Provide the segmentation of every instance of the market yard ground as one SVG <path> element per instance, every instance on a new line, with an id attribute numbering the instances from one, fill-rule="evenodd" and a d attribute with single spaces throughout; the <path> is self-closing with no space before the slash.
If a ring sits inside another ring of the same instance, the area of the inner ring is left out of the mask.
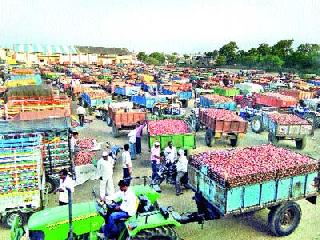
<path id="1" fill-rule="evenodd" d="M 230 240 L 234 239 L 243 240 L 261 240 L 278 239 L 268 233 L 267 220 L 267 210 L 262 210 L 252 215 L 229 217 L 216 221 L 208 221 L 204 223 L 203 228 L 196 223 L 184 225 L 176 230 L 182 238 L 188 240 L 207 240 L 211 239 Z M 320 233 L 319 229 L 320 223 L 320 205 L 313 205 L 303 199 L 299 203 L 302 210 L 302 218 L 299 226 L 294 233 L 287 237 L 281 238 L 287 240 L 295 240 L 306 239 L 304 240 L 320 239 Z M 172 205 L 179 213 L 195 211 L 196 207 L 192 199 L 193 194 L 191 190 L 178 197 L 175 194 L 174 186 L 163 184 L 161 193 L 160 204 L 165 206 Z M 111 136 L 111 128 L 107 126 L 105 122 L 92 118 L 94 120 L 87 127 L 80 131 L 80 138 L 91 137 L 96 138 L 98 142 L 108 142 L 121 145 L 127 142 L 127 132 L 123 131 L 118 139 Z M 149 165 L 149 154 L 146 135 L 145 134 L 142 144 L 143 149 L 141 157 L 133 161 L 133 175 L 138 176 L 151 175 L 151 169 Z M 74 198 L 74 202 L 79 202 L 92 201 L 92 189 L 98 190 L 99 183 L 96 179 L 95 181 L 89 181 L 76 187 Z M 313 137 L 309 137 L 306 148 L 301 152 L 317 159 L 319 158 L 320 148 L 320 130 L 318 129 Z M 240 142 L 239 147 L 258 145 L 267 143 L 267 133 L 256 134 L 249 131 Z M 197 148 L 192 152 L 200 152 L 208 149 L 204 143 L 204 132 L 197 132 Z M 115 168 L 114 180 L 115 184 L 122 176 L 122 169 L 119 160 Z M 293 141 L 281 141 L 278 145 L 297 151 Z M 0 227 L 0 240 L 6 240 L 10 238 L 9 230 Z M 57 196 L 51 193 L 48 198 L 48 207 L 57 206 Z M 210 149 L 223 149 L 229 147 L 227 143 L 221 140 Z"/>

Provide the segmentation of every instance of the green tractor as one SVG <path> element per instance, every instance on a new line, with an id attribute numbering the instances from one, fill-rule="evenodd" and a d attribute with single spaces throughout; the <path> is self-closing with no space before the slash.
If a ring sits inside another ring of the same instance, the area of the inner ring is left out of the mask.
<path id="1" fill-rule="evenodd" d="M 109 208 L 100 204 L 97 199 L 96 201 L 72 204 L 72 214 L 69 214 L 70 206 L 68 212 L 68 206 L 60 206 L 43 210 L 33 214 L 29 219 L 27 226 L 24 229 L 17 220 L 13 225 L 11 232 L 11 240 L 22 240 L 26 239 L 35 240 L 65 240 L 69 239 L 78 240 L 98 240 L 103 239 L 100 233 L 105 221 Z M 174 227 L 179 227 L 180 223 L 175 220 L 172 216 L 170 209 L 159 207 L 157 201 L 160 195 L 149 186 L 143 185 L 136 185 L 132 187 L 139 201 L 136 215 L 119 222 L 118 226 L 121 231 L 117 239 L 120 240 L 137 240 L 148 239 L 174 240 L 179 239 Z M 72 215 L 72 224 L 70 224 L 71 220 L 70 215 Z"/>

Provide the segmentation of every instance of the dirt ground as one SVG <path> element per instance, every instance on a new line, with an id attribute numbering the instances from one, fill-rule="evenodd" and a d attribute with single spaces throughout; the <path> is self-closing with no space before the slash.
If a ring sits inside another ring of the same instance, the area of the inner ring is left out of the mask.
<path id="1" fill-rule="evenodd" d="M 212 239 L 229 240 L 235 239 L 242 240 L 263 240 L 276 239 L 268 233 L 267 222 L 267 210 L 263 210 L 256 213 L 252 216 L 244 216 L 230 217 L 219 220 L 207 222 L 202 226 L 195 223 L 181 226 L 177 231 L 182 238 L 188 240 L 197 240 L 201 239 L 206 240 Z M 315 239 L 320 239 L 320 206 L 311 204 L 306 201 L 299 201 L 302 211 L 302 217 L 300 225 L 294 233 L 288 237 L 281 238 L 287 240 L 297 240 L 304 239 L 308 240 Z M 195 205 L 192 200 L 193 193 L 189 190 L 179 197 L 175 196 L 174 186 L 163 184 L 161 197 L 159 201 L 161 205 L 168 205 L 172 206 L 179 212 L 196 211 Z M 80 131 L 80 137 L 95 137 L 99 143 L 108 141 L 112 144 L 123 144 L 127 142 L 127 132 L 123 132 L 120 137 L 115 139 L 111 135 L 111 128 L 106 125 L 106 123 L 100 120 L 95 119 L 87 127 Z M 146 133 L 142 142 L 143 153 L 138 159 L 133 161 L 133 175 L 138 176 L 151 175 L 151 169 L 149 165 L 149 154 Z M 91 193 L 93 188 L 98 190 L 99 184 L 97 180 L 93 181 L 89 181 L 75 188 L 74 202 L 82 202 L 92 200 Z M 302 152 L 319 160 L 320 153 L 320 130 L 317 130 L 314 137 L 308 139 L 307 146 Z M 242 147 L 267 143 L 267 133 L 256 134 L 249 131 L 240 142 L 239 146 Z M 192 152 L 204 151 L 208 149 L 204 144 L 204 133 L 200 131 L 197 135 L 197 149 Z M 116 165 L 114 177 L 114 184 L 122 177 L 122 170 L 119 161 Z M 0 240 L 5 240 L 9 239 L 9 231 L 0 226 Z M 57 206 L 57 197 L 54 193 L 49 196 L 49 206 Z M 287 147 L 295 150 L 293 142 L 287 141 L 279 142 L 279 146 Z M 227 141 L 219 141 L 212 148 L 228 148 Z"/>

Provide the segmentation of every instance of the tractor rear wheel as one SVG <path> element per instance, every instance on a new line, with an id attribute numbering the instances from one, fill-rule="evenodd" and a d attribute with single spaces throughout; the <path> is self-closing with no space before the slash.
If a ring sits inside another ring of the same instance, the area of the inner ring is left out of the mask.
<path id="1" fill-rule="evenodd" d="M 306 144 L 306 138 L 305 137 L 301 139 L 297 139 L 295 140 L 296 142 L 296 148 L 300 150 L 303 150 L 305 148 Z"/>
<path id="2" fill-rule="evenodd" d="M 263 131 L 263 127 L 262 120 L 261 116 L 254 116 L 251 122 L 251 127 L 253 132 L 258 133 L 262 132 Z"/>
<path id="3" fill-rule="evenodd" d="M 176 232 L 173 228 L 169 227 L 157 227 L 159 228 L 146 229 L 142 231 L 141 231 L 134 237 L 130 239 L 132 240 L 178 240 L 179 238 L 178 234 Z"/>

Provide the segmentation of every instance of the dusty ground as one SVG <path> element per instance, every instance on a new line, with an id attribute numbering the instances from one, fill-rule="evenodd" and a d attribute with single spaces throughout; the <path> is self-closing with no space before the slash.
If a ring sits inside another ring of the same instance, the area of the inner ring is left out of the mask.
<path id="1" fill-rule="evenodd" d="M 221 220 L 205 222 L 202 230 L 200 225 L 196 224 L 187 224 L 176 230 L 183 239 L 194 240 L 207 240 L 211 239 L 230 240 L 234 239 L 243 240 L 251 239 L 258 240 L 276 239 L 268 233 L 267 224 L 267 211 L 263 210 L 250 217 L 229 217 Z M 320 206 L 310 204 L 306 201 L 299 201 L 303 213 L 300 226 L 291 236 L 282 238 L 288 240 L 313 239 L 320 238 Z M 175 196 L 175 192 L 173 186 L 163 184 L 162 189 L 163 190 L 160 201 L 162 205 L 173 205 L 177 211 L 181 212 L 192 211 L 196 209 L 192 199 L 193 192 L 189 191 L 178 197 Z M 80 137 L 94 137 L 99 141 L 108 141 L 113 144 L 124 144 L 127 140 L 125 131 L 119 138 L 115 139 L 111 136 L 111 129 L 103 122 L 99 120 L 95 120 L 89 126 L 80 132 Z M 147 145 L 147 140 L 145 135 L 142 143 L 143 147 L 143 152 L 142 156 L 133 162 L 133 174 L 136 176 L 151 175 L 151 171 L 148 160 L 149 156 Z M 81 202 L 90 200 L 92 188 L 98 189 L 98 181 L 89 181 L 75 188 L 75 202 Z M 308 139 L 307 147 L 302 152 L 319 160 L 320 153 L 320 130 L 317 130 L 315 137 Z M 267 143 L 267 133 L 257 134 L 249 132 L 241 141 L 239 146 L 244 146 L 257 145 Z M 197 149 L 194 151 L 202 151 L 208 148 L 204 144 L 204 133 L 197 133 Z M 122 167 L 118 164 L 115 170 L 115 183 L 122 177 Z M 9 239 L 9 231 L 0 227 L 0 239 Z M 49 197 L 49 206 L 53 206 L 57 205 L 57 196 L 52 194 Z M 295 151 L 293 142 L 286 141 L 278 143 L 279 145 L 291 148 Z M 228 147 L 227 142 L 220 141 L 213 148 L 224 148 Z"/>

